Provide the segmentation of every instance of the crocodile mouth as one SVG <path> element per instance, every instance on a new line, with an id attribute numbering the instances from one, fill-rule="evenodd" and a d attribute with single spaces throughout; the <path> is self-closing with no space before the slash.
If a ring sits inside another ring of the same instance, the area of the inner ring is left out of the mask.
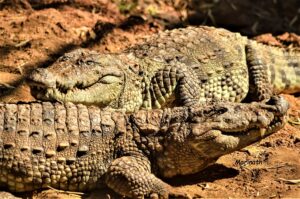
<path id="1" fill-rule="evenodd" d="M 69 93 L 73 93 L 74 94 L 77 92 L 86 91 L 90 91 L 94 89 L 98 86 L 96 81 L 96 83 L 88 84 L 90 85 L 77 84 L 71 88 L 68 88 L 58 83 L 53 87 L 54 86 L 50 87 L 42 84 L 31 80 L 30 82 L 29 80 L 29 86 L 30 84 L 32 94 L 38 98 L 38 99 L 42 99 L 46 98 L 49 99 L 53 98 L 55 99 L 58 97 L 56 96 L 66 97 Z"/>
<path id="2" fill-rule="evenodd" d="M 223 135 L 229 136 L 233 136 L 237 137 L 246 136 L 250 134 L 252 133 L 250 132 L 259 132 L 262 138 L 263 137 L 264 137 L 271 134 L 281 128 L 284 124 L 284 119 L 281 118 L 283 117 L 275 116 L 271 123 L 268 126 L 264 127 L 250 127 L 246 129 L 240 130 L 242 129 L 236 130 L 233 129 L 231 130 L 226 129 L 225 131 L 223 130 L 219 130 L 221 131 Z"/>
<path id="3" fill-rule="evenodd" d="M 43 86 L 42 84 L 36 83 L 31 81 L 30 83 L 31 91 L 32 95 L 38 99 L 45 100 L 55 101 L 79 103 L 89 105 L 93 104 L 102 107 L 106 106 L 110 103 L 116 101 L 122 89 L 122 83 L 104 84 L 98 81 L 94 83 L 86 85 L 81 84 L 77 84 L 71 88 L 67 88 L 57 83 L 54 87 L 47 87 L 47 85 Z"/>
<path id="4" fill-rule="evenodd" d="M 201 130 L 198 132 L 193 132 L 193 136 L 191 140 L 191 143 L 194 149 L 196 149 L 201 157 L 206 156 L 206 154 L 211 154 L 211 157 L 217 158 L 223 155 L 240 149 L 258 141 L 259 140 L 264 138 L 276 132 L 281 129 L 285 121 L 283 117 L 275 116 L 272 121 L 268 124 L 263 125 L 263 127 L 254 124 L 243 129 L 232 131 L 228 129 L 216 128 L 208 129 L 207 131 L 201 132 Z"/>
<path id="5" fill-rule="evenodd" d="M 47 87 L 46 85 L 44 86 L 41 84 L 33 82 L 29 82 L 30 86 L 35 90 L 40 91 L 47 91 L 49 89 L 57 90 L 58 92 L 66 94 L 67 93 L 71 91 L 82 90 L 88 89 L 92 87 L 94 85 L 98 83 L 96 82 L 88 85 L 78 84 L 74 85 L 72 88 L 68 88 L 58 83 L 56 83 L 56 86 L 52 87 Z"/>

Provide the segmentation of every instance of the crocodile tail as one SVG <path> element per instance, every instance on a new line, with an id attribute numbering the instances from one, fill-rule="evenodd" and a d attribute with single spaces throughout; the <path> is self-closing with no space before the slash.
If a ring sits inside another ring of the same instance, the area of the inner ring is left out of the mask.
<path id="1" fill-rule="evenodd" d="M 271 85 L 276 93 L 296 93 L 300 92 L 300 52 L 292 49 L 286 49 L 277 47 L 269 46 L 262 44 L 257 43 L 254 41 L 250 41 L 247 46 L 251 46 L 252 50 L 255 51 L 255 59 L 263 65 L 266 70 L 268 81 Z"/>

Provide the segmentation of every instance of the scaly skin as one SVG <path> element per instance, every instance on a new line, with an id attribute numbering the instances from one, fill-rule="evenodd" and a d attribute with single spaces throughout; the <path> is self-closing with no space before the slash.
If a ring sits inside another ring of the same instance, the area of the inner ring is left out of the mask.
<path id="1" fill-rule="evenodd" d="M 40 68 L 33 72 L 29 78 L 33 88 L 32 91 L 37 98 L 48 100 L 68 101 L 79 103 L 98 105 L 102 107 L 123 108 L 130 112 L 143 108 L 147 109 L 185 105 L 191 105 L 198 102 L 221 101 L 241 102 L 247 97 L 257 101 L 268 100 L 273 93 L 292 93 L 300 91 L 300 57 L 298 52 L 287 51 L 283 49 L 262 45 L 243 37 L 237 33 L 233 33 L 223 29 L 202 26 L 197 28 L 193 27 L 162 32 L 147 39 L 144 43 L 136 45 L 119 54 L 99 54 L 93 51 L 79 49 L 64 55 L 48 68 Z M 37 91 L 36 87 L 43 88 Z"/>
<path id="2" fill-rule="evenodd" d="M 282 98 L 273 97 L 267 104 L 259 103 L 243 104 L 230 102 L 201 105 L 192 108 L 182 107 L 169 109 L 141 110 L 131 114 L 126 114 L 119 111 L 102 111 L 98 107 L 81 105 L 44 102 L 36 103 L 0 104 L 0 185 L 6 187 L 13 192 L 31 191 L 50 186 L 58 189 L 76 191 L 87 191 L 103 184 L 108 186 L 119 194 L 134 198 L 141 198 L 148 196 L 159 198 L 167 198 L 173 196 L 187 196 L 159 179 L 158 176 L 167 177 L 196 173 L 212 164 L 221 156 L 240 149 L 253 143 L 277 131 L 282 127 L 288 107 L 287 102 Z"/>

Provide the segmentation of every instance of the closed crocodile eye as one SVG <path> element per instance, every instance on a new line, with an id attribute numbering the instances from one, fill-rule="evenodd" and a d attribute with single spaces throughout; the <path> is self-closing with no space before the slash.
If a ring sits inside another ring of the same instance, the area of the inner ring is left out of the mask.
<path id="1" fill-rule="evenodd" d="M 113 75 L 107 75 L 103 77 L 99 80 L 99 83 L 107 84 L 118 83 L 122 82 L 121 78 Z"/>
<path id="2" fill-rule="evenodd" d="M 88 65 L 91 65 L 95 62 L 91 61 L 86 61 L 87 66 Z"/>

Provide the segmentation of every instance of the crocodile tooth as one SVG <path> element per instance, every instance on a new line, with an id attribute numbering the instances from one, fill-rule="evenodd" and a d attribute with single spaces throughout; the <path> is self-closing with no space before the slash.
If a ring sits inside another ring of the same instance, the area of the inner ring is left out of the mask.
<path id="1" fill-rule="evenodd" d="M 261 128 L 260 131 L 261 138 L 262 136 L 263 138 L 266 132 L 266 129 L 265 128 Z"/>

